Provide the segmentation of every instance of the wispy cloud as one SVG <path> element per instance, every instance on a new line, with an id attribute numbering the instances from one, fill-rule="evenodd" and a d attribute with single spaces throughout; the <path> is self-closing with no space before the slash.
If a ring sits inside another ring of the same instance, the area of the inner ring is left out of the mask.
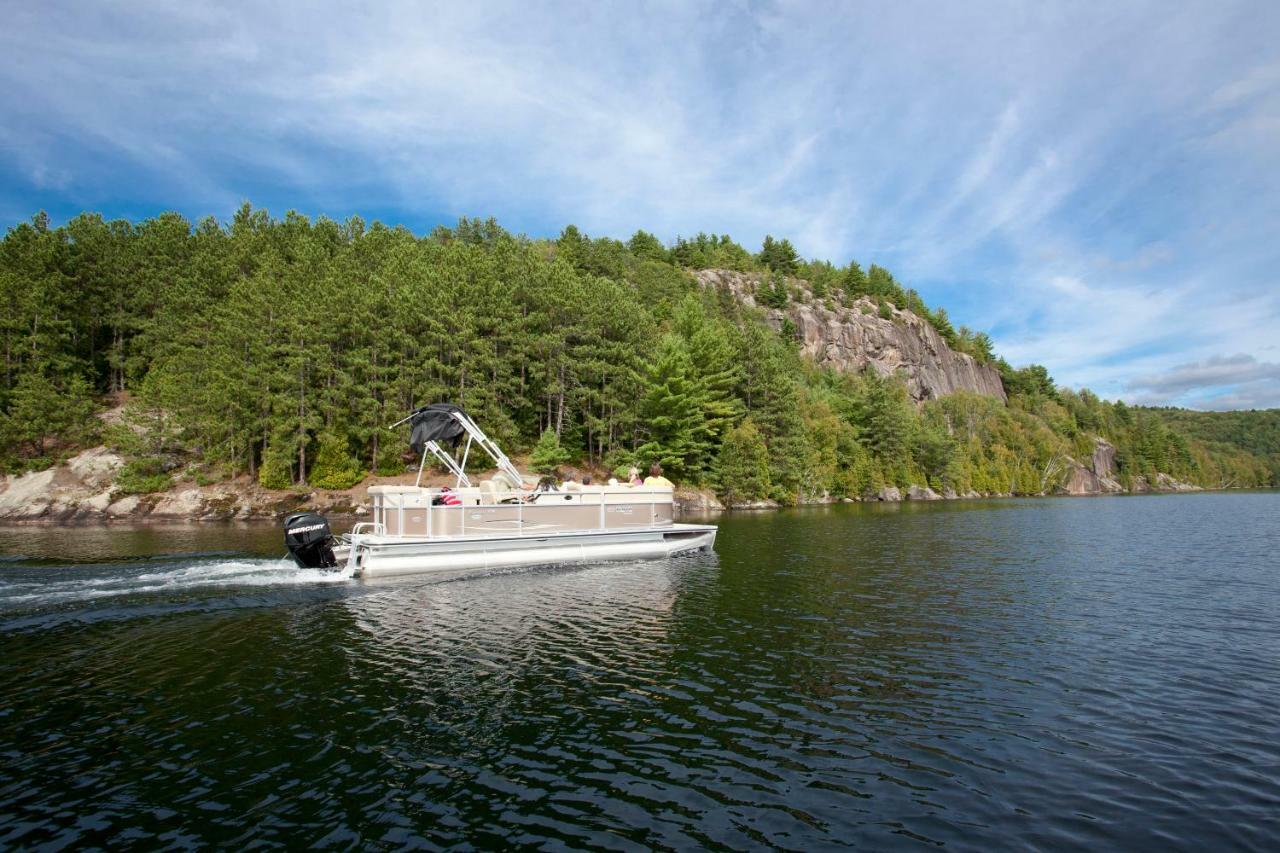
<path id="1" fill-rule="evenodd" d="M 1126 390 L 1134 393 L 1139 401 L 1159 404 L 1198 403 L 1205 408 L 1261 408 L 1280 406 L 1280 363 L 1262 362 L 1251 355 L 1241 353 L 1229 356 L 1217 355 L 1199 362 L 1181 364 L 1162 372 L 1139 376 L 1129 383 Z"/>
<path id="2" fill-rule="evenodd" d="M 244 197 L 273 208 L 384 217 L 422 230 L 458 215 L 492 215 L 516 230 L 550 235 L 570 221 L 593 233 L 623 237 L 642 227 L 668 238 L 706 229 L 756 246 L 765 233 L 789 236 L 807 255 L 885 264 L 960 322 L 990 330 L 1011 361 L 1042 361 L 1059 380 L 1113 396 L 1138 393 L 1135 380 L 1232 351 L 1262 358 L 1280 311 L 1280 6 L 1240 2 L 1183 4 L 1174 16 L 1158 2 L 1106 6 L 993 0 L 985 4 L 660 3 L 621 11 L 576 5 L 386 3 L 362 8 L 336 4 L 29 4 L 8 10 L 0 50 L 0 211 L 47 209 L 64 216 L 86 207 L 135 216 L 173 207 L 191 215 L 228 214 Z"/>

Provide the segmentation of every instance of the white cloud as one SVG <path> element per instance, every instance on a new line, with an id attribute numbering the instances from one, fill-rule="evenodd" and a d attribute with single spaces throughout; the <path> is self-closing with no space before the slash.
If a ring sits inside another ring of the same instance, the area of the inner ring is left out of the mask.
<path id="1" fill-rule="evenodd" d="M 1258 356 L 1279 319 L 1280 118 L 1280 7 L 1235 3 L 1190 5 L 1173 15 L 1155 3 L 1108 8 L 1048 3 L 1029 16 L 1019 2 L 962 5 L 661 4 L 609 14 L 608 7 L 384 4 L 375 6 L 118 4 L 89 8 L 56 2 L 12 9 L 0 42 L 0 167 L 24 177 L 0 186 L 1 209 L 108 205 L 122 197 L 161 208 L 226 215 L 243 199 L 315 210 L 494 216 L 515 229 L 550 234 L 569 221 L 594 234 L 726 232 L 752 247 L 767 233 L 790 237 L 805 255 L 883 263 L 962 323 L 992 330 L 1000 349 L 1014 362 L 1041 361 L 1063 382 L 1119 394 L 1141 373 L 1153 375 L 1230 350 Z"/>
<path id="2" fill-rule="evenodd" d="M 1197 408 L 1225 409 L 1234 408 L 1264 408 L 1280 406 L 1280 364 L 1260 361 L 1251 355 L 1241 353 L 1233 355 L 1214 355 L 1202 361 L 1182 364 L 1161 372 L 1138 376 L 1129 383 L 1126 390 L 1131 393 L 1125 398 L 1144 404 L 1187 404 Z"/>
<path id="3" fill-rule="evenodd" d="M 1176 395 L 1192 390 L 1217 387 L 1255 381 L 1280 380 L 1280 364 L 1260 362 L 1251 355 L 1239 354 L 1230 356 L 1214 356 L 1201 362 L 1183 364 L 1163 373 L 1140 376 L 1130 382 L 1129 387 L 1134 390 L 1143 390 Z"/>

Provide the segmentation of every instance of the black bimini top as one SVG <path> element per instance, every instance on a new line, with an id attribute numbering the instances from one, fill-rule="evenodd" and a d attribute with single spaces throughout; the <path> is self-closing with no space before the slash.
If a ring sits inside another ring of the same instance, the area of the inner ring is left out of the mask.
<path id="1" fill-rule="evenodd" d="M 441 443 L 448 442 L 451 446 L 456 447 L 466 431 L 460 422 L 452 416 L 456 412 L 466 417 L 466 413 L 458 406 L 447 403 L 438 403 L 425 406 L 415 411 L 411 418 L 411 432 L 410 445 L 415 454 L 421 454 L 427 441 L 435 441 Z"/>

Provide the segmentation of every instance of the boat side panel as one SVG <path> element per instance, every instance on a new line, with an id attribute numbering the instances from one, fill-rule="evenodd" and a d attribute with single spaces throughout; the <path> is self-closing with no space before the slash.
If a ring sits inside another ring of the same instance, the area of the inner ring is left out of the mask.
<path id="1" fill-rule="evenodd" d="M 364 577 L 427 573 L 433 574 L 510 567 L 652 558 L 712 548 L 716 527 L 681 525 L 679 529 L 584 536 L 552 535 L 544 539 L 529 537 L 487 540 L 483 538 L 459 541 L 432 541 L 400 543 L 364 544 L 359 545 L 358 570 Z"/>

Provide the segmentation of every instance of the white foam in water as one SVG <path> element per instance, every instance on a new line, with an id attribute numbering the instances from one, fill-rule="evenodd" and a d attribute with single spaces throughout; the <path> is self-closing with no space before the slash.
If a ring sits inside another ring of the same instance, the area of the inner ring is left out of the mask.
<path id="1" fill-rule="evenodd" d="M 157 592 L 177 592 L 203 588 L 295 586 L 340 583 L 351 579 L 349 571 L 327 571 L 316 569 L 301 569 L 288 559 L 269 560 L 234 560 L 175 567 L 164 571 L 71 579 L 67 580 L 6 583 L 0 593 L 0 601 L 7 603 L 53 603 Z"/>

